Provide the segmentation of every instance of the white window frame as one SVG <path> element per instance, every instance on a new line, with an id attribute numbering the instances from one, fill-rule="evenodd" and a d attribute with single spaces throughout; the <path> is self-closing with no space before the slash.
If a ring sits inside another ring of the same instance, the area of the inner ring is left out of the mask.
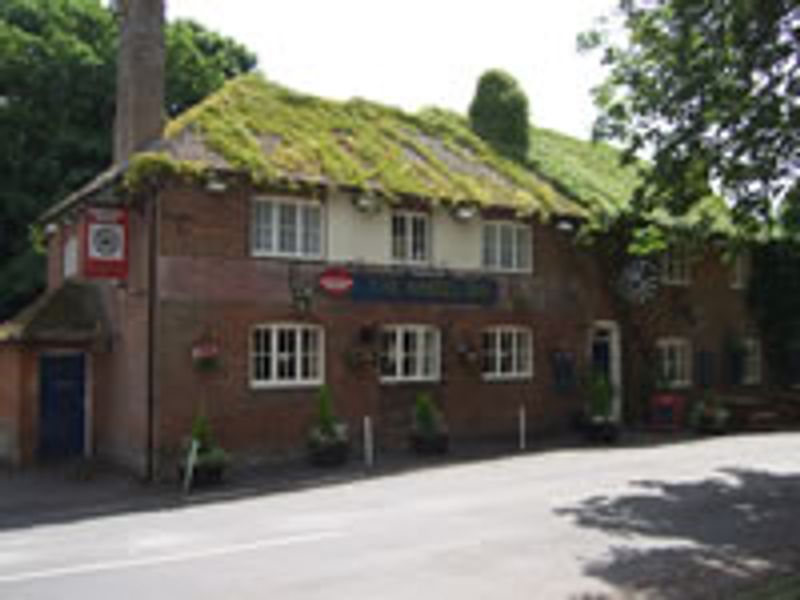
<path id="1" fill-rule="evenodd" d="M 534 237 L 531 225 L 510 221 L 483 221 L 481 231 L 481 262 L 484 270 L 496 272 L 521 273 L 532 273 L 534 265 Z M 504 239 L 510 240 L 510 261 L 504 260 Z"/>
<path id="2" fill-rule="evenodd" d="M 423 265 L 431 264 L 433 257 L 433 243 L 432 219 L 428 213 L 416 211 L 393 211 L 389 220 L 389 234 L 390 254 L 392 262 L 396 264 Z M 424 233 L 422 241 L 424 251 L 422 256 L 416 256 L 414 251 L 419 238 L 416 234 L 415 222 L 424 222 Z M 404 223 L 405 236 L 398 246 L 395 240 L 395 223 L 398 219 Z"/>
<path id="3" fill-rule="evenodd" d="M 692 276 L 691 277 L 692 261 L 689 252 L 685 246 L 679 245 L 670 248 L 661 255 L 661 280 L 662 284 L 670 286 L 687 286 L 691 284 Z"/>
<path id="4" fill-rule="evenodd" d="M 309 260 L 318 260 L 323 258 L 325 253 L 325 213 L 321 202 L 285 197 L 256 197 L 252 199 L 250 216 L 251 256 L 258 258 L 270 257 Z M 281 216 L 282 207 L 293 207 L 295 211 L 294 226 L 294 250 L 285 250 L 281 248 L 281 239 L 283 228 Z M 309 232 L 306 215 L 312 211 L 318 215 L 318 237 L 315 251 L 305 248 L 305 239 Z M 269 206 L 268 224 L 259 220 L 259 213 L 265 206 Z"/>
<path id="5" fill-rule="evenodd" d="M 534 339 L 533 332 L 530 328 L 519 326 L 497 326 L 484 329 L 481 333 L 481 366 L 483 379 L 489 381 L 497 381 L 531 379 L 534 375 Z M 504 369 L 504 360 L 506 356 L 510 362 L 510 369 Z M 487 336 L 490 340 L 491 350 L 487 350 Z M 504 347 L 504 340 L 510 340 L 510 346 Z M 486 368 L 486 362 L 491 362 L 490 368 Z"/>
<path id="6" fill-rule="evenodd" d="M 743 358 L 742 385 L 760 385 L 762 382 L 762 367 L 763 363 L 761 341 L 756 338 L 750 337 L 743 340 L 743 347 L 744 353 Z"/>
<path id="7" fill-rule="evenodd" d="M 730 280 L 730 285 L 732 289 L 741 290 L 745 289 L 747 284 L 749 262 L 747 253 L 737 253 L 731 265 Z"/>
<path id="8" fill-rule="evenodd" d="M 264 389 L 317 386 L 322 385 L 325 380 L 325 333 L 324 328 L 318 325 L 302 323 L 271 323 L 255 325 L 250 331 L 250 350 L 248 356 L 250 375 L 250 388 L 255 389 Z M 295 376 L 291 378 L 278 378 L 279 366 L 283 353 L 278 351 L 278 342 L 281 332 L 291 332 L 294 337 L 295 356 L 291 359 L 294 363 Z M 303 336 L 304 332 L 315 332 L 317 341 L 317 347 L 312 355 L 316 361 L 316 376 L 303 376 L 303 361 L 308 358 L 308 354 L 298 350 L 302 345 Z M 257 371 L 256 362 L 263 356 L 269 356 L 270 374 L 268 378 L 257 378 Z M 255 337 L 260 334 L 268 335 L 270 340 L 270 349 L 259 354 Z"/>
<path id="9" fill-rule="evenodd" d="M 659 379 L 665 383 L 670 389 L 685 389 L 691 387 L 692 383 L 692 370 L 693 366 L 692 345 L 689 339 L 681 337 L 667 337 L 658 339 L 656 344 L 657 354 Z M 675 377 L 671 378 L 666 376 L 670 368 L 664 361 L 670 351 L 675 351 Z"/>
<path id="10" fill-rule="evenodd" d="M 379 369 L 381 383 L 400 383 L 440 381 L 441 372 L 441 330 L 433 325 L 405 324 L 391 324 L 382 327 L 380 334 L 380 362 Z M 410 355 L 413 367 L 411 373 L 404 373 L 403 366 L 409 354 L 402 345 L 406 335 L 413 335 L 416 352 Z M 393 358 L 394 373 L 384 373 L 385 357 L 384 338 L 387 334 L 392 336 L 388 352 Z M 430 361 L 430 372 L 426 372 L 426 356 Z M 425 347 L 427 340 L 431 340 L 432 348 Z"/>

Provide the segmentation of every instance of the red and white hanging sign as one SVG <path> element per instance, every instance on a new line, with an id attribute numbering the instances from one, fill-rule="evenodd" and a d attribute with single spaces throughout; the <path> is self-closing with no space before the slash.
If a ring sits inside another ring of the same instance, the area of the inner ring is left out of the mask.
<path id="1" fill-rule="evenodd" d="M 320 288 L 331 295 L 340 296 L 348 293 L 353 288 L 353 277 L 346 269 L 338 267 L 333 267 L 326 270 L 319 275 L 319 284 Z"/>
<path id="2" fill-rule="evenodd" d="M 123 209 L 104 209 L 95 208 L 87 210 L 84 223 L 84 275 L 89 278 L 112 279 L 126 279 L 128 274 L 128 249 L 129 233 L 128 212 Z"/>

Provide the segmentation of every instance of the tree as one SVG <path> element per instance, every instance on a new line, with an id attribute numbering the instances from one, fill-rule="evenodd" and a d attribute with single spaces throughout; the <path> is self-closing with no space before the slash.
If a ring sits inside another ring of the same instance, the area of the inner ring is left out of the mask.
<path id="1" fill-rule="evenodd" d="M 800 11 L 796 0 L 620 0 L 618 13 L 601 28 L 581 35 L 578 45 L 584 49 L 602 49 L 602 61 L 609 69 L 608 79 L 595 90 L 595 101 L 601 112 L 594 129 L 597 136 L 622 142 L 629 160 L 644 150 L 652 154 L 652 167 L 646 171 L 636 199 L 646 207 L 664 206 L 676 215 L 685 213 L 711 186 L 734 204 L 737 221 L 746 231 L 782 216 L 785 224 L 800 232 L 800 220 L 790 218 L 799 214 L 800 193 Z M 614 27 L 619 23 L 628 40 L 621 43 Z"/>
<path id="2" fill-rule="evenodd" d="M 0 4 L 0 200 L 0 319 L 6 318 L 28 303 L 42 287 L 44 276 L 44 257 L 35 253 L 29 235 L 30 224 L 46 208 L 110 165 L 116 74 L 117 26 L 113 13 L 97 0 L 3 0 Z M 252 53 L 242 46 L 189 21 L 177 21 L 167 27 L 167 112 L 173 116 L 220 87 L 225 79 L 251 70 L 257 61 Z"/>
<path id="3" fill-rule="evenodd" d="M 472 128 L 481 137 L 501 152 L 517 160 L 526 160 L 529 147 L 529 117 L 528 100 L 518 83 L 512 76 L 502 70 L 489 70 L 480 77 L 475 94 L 469 108 L 469 117 Z"/>

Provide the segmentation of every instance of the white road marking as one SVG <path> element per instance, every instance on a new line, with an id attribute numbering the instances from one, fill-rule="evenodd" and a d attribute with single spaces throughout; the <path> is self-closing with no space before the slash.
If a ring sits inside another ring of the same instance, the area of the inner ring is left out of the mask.
<path id="1" fill-rule="evenodd" d="M 162 565 L 180 562 L 185 562 L 248 552 L 266 548 L 281 547 L 297 544 L 316 542 L 323 540 L 341 537 L 345 534 L 339 532 L 331 531 L 273 539 L 258 540 L 250 543 L 237 544 L 171 555 L 82 564 L 65 567 L 25 572 L 8 575 L 0 575 L 0 585 L 22 583 L 31 581 L 96 573 Z"/>

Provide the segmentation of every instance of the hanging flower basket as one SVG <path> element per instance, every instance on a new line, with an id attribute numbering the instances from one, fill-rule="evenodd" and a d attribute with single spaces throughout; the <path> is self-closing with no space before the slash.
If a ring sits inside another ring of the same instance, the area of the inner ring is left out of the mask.
<path id="1" fill-rule="evenodd" d="M 220 350 L 219 346 L 216 342 L 209 340 L 194 342 L 191 352 L 192 361 L 195 369 L 206 372 L 213 371 L 219 368 L 220 364 Z"/>

